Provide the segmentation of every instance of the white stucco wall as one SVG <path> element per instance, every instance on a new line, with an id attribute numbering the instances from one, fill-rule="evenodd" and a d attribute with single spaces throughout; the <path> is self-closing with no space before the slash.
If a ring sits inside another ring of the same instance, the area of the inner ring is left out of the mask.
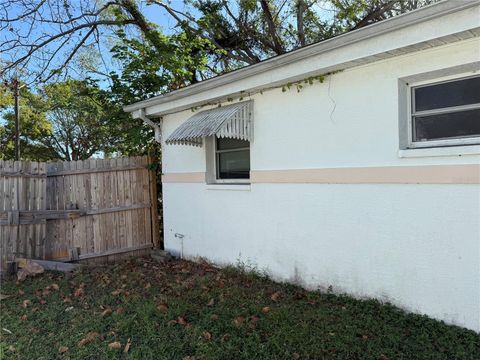
<path id="1" fill-rule="evenodd" d="M 218 263 L 248 262 L 268 271 L 277 279 L 296 281 L 309 288 L 332 286 L 335 291 L 387 300 L 406 309 L 480 331 L 480 184 L 253 184 L 246 190 L 220 189 L 200 183 L 163 183 L 165 249 L 191 257 L 202 256 Z M 279 88 L 254 95 L 254 140 L 251 145 L 251 170 L 319 169 L 324 168 L 480 164 L 480 155 L 411 157 L 399 157 L 399 118 L 398 79 L 413 75 L 480 61 L 480 43 L 479 39 L 464 41 L 347 70 L 334 75 L 324 83 L 305 87 L 300 94 L 294 89 L 284 94 Z M 205 148 L 163 145 L 163 173 L 181 173 L 206 172 Z M 190 110 L 164 117 L 162 132 L 164 139 L 192 114 Z M 174 235 L 178 233 L 185 236 L 182 240 Z"/>

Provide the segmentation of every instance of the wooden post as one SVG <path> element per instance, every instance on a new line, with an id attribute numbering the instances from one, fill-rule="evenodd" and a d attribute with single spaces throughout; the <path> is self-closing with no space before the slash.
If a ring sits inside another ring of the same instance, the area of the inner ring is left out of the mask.
<path id="1" fill-rule="evenodd" d="M 154 171 L 149 169 L 148 174 L 150 189 L 150 196 L 151 210 L 150 212 L 151 216 L 152 238 L 153 244 L 155 248 L 163 248 L 163 244 L 161 243 L 159 222 L 158 215 L 158 211 L 157 186 L 156 175 Z M 152 164 L 155 158 L 150 156 L 148 158 L 148 165 Z"/>
<path id="2" fill-rule="evenodd" d="M 15 124 L 15 160 L 18 161 L 20 160 L 20 117 L 19 98 L 20 94 L 19 93 L 19 88 L 18 79 L 16 76 L 13 81 L 14 102 Z"/>

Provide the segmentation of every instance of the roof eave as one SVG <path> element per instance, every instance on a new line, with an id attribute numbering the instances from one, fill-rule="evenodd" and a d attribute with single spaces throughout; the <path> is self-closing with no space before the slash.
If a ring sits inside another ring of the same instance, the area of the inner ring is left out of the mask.
<path id="1" fill-rule="evenodd" d="M 245 78 L 250 77 L 284 66 L 293 62 L 301 61 L 328 51 L 354 44 L 358 42 L 422 22 L 443 16 L 475 6 L 480 5 L 480 0 L 466 0 L 461 2 L 446 0 L 370 25 L 366 27 L 343 34 L 327 40 L 304 47 L 282 55 L 267 59 L 257 64 L 251 65 L 168 93 L 145 100 L 134 103 L 123 107 L 124 111 L 133 113 L 134 118 L 138 114 L 138 110 L 162 104 L 186 97 L 198 94 Z M 335 69 L 335 64 L 332 64 L 332 69 Z"/>

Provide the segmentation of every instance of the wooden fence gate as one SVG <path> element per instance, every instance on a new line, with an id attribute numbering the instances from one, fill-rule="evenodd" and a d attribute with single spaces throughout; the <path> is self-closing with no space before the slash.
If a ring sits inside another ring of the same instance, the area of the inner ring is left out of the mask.
<path id="1" fill-rule="evenodd" d="M 139 157 L 63 162 L 54 162 L 44 163 L 25 161 L 0 161 L 0 260 L 3 269 L 7 260 L 12 260 L 16 257 L 24 257 L 63 261 L 87 259 L 137 251 L 158 246 L 160 237 L 157 207 L 157 197 L 155 172 L 148 169 L 151 157 Z"/>

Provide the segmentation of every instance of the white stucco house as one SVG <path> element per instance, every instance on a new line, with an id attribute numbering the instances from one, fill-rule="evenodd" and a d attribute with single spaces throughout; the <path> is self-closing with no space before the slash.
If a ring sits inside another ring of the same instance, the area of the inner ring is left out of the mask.
<path id="1" fill-rule="evenodd" d="M 388 301 L 405 309 L 480 331 L 480 0 L 448 0 L 357 30 L 167 94 L 126 106 L 125 110 L 156 127 L 157 138 L 162 144 L 165 249 L 188 258 L 203 257 L 220 264 L 243 262 L 267 270 L 275 279 L 296 282 L 308 288 L 331 288 L 338 292 Z M 161 127 L 152 123 L 149 117 L 161 117 Z"/>

